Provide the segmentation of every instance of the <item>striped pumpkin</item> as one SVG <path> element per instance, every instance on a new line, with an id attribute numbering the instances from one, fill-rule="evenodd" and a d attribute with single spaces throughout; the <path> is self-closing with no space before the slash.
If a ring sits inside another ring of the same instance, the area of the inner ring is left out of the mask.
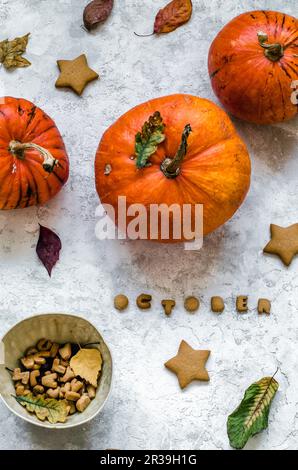
<path id="1" fill-rule="evenodd" d="M 298 78 L 298 20 L 291 16 L 278 12 L 262 10 L 244 13 L 230 21 L 219 33 L 210 46 L 208 66 L 213 90 L 226 109 L 239 118 L 259 124 L 270 124 L 287 120 L 294 117 L 297 113 L 297 106 L 294 94 L 295 82 Z"/>
<path id="2" fill-rule="evenodd" d="M 27 207 L 45 203 L 59 192 L 68 179 L 69 171 L 69 162 L 63 140 L 53 120 L 34 104 L 24 99 L 18 99 L 10 97 L 0 98 L 0 210 L 7 210 Z"/>

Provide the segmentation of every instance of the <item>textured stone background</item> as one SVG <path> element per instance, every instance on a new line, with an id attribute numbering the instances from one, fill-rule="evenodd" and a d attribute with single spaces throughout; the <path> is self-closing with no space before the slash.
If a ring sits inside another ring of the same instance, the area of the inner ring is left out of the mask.
<path id="1" fill-rule="evenodd" d="M 27 55 L 33 67 L 9 73 L 0 69 L 1 94 L 23 97 L 33 101 L 54 118 L 65 140 L 71 163 L 71 177 L 65 189 L 45 207 L 0 214 L 0 334 L 28 315 L 43 312 L 72 312 L 91 319 L 100 330 L 111 348 L 115 364 L 114 387 L 109 401 L 101 415 L 82 428 L 58 432 L 45 431 L 21 421 L 0 404 L 0 449 L 109 449 L 229 449 L 225 420 L 241 399 L 244 389 L 252 382 L 279 369 L 280 388 L 272 407 L 269 429 L 249 442 L 246 449 L 292 449 L 298 447 L 297 366 L 298 319 L 297 314 L 298 258 L 287 270 L 276 257 L 263 256 L 262 249 L 268 240 L 270 221 L 285 226 L 298 221 L 297 208 L 298 189 L 297 120 L 275 126 L 259 127 L 235 120 L 236 125 L 247 144 L 252 158 L 253 174 L 251 190 L 244 204 L 232 220 L 206 239 L 201 252 L 185 252 L 182 247 L 159 246 L 142 242 L 99 242 L 94 234 L 98 201 L 94 188 L 93 162 L 95 152 L 103 131 L 121 114 L 138 103 L 153 97 L 178 92 L 191 93 L 215 100 L 209 82 L 206 62 L 210 42 L 227 21 L 243 11 L 262 8 L 280 10 L 294 15 L 296 0 L 264 0 L 194 0 L 194 12 L 191 22 L 170 35 L 161 37 L 137 38 L 132 31 L 149 32 L 156 12 L 166 0 L 116 0 L 112 17 L 94 33 L 88 34 L 81 28 L 83 8 L 87 0 L 0 0 L 1 39 L 32 32 Z M 212 349 L 208 364 L 211 380 L 209 384 L 193 384 L 182 393 L 175 378 L 162 364 L 174 355 L 182 337 L 195 347 Z M 82 98 L 54 87 L 57 76 L 56 60 L 76 57 L 83 52 L 88 55 L 90 66 L 101 73 L 101 80 L 90 84 Z M 55 229 L 63 241 L 62 257 L 50 280 L 35 255 L 38 221 Z M 135 296 L 142 291 L 151 292 L 155 298 L 151 312 L 139 312 L 134 305 Z M 125 291 L 132 303 L 127 313 L 117 314 L 112 307 L 113 295 Z M 183 311 L 183 297 L 192 294 L 200 296 L 202 304 L 199 312 L 192 316 Z M 209 311 L 209 300 L 212 295 L 222 295 L 226 301 L 226 310 L 219 318 Z M 256 306 L 258 296 L 272 299 L 273 309 L 271 317 L 257 317 Z M 250 310 L 247 315 L 237 315 L 234 307 L 236 294 L 249 293 Z M 165 318 L 160 307 L 160 299 L 174 296 L 178 305 L 171 318 Z"/>

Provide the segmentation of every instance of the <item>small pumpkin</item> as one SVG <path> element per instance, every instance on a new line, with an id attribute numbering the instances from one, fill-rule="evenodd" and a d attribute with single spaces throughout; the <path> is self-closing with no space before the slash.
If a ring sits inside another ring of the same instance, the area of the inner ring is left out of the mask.
<path id="1" fill-rule="evenodd" d="M 118 213 L 118 196 L 126 196 L 127 207 L 136 203 L 144 205 L 148 213 L 147 225 L 148 229 L 147 238 L 151 239 L 149 210 L 150 204 L 179 204 L 180 208 L 185 204 L 190 204 L 192 209 L 192 221 L 195 214 L 195 204 L 204 204 L 203 225 L 204 236 L 208 234 L 227 221 L 241 205 L 249 188 L 251 168 L 249 156 L 245 145 L 237 133 L 227 114 L 211 101 L 190 95 L 178 94 L 151 100 L 132 109 L 117 120 L 104 134 L 98 148 L 95 163 L 96 187 L 102 203 L 111 205 L 114 209 L 116 222 L 121 230 L 125 230 L 134 216 L 127 216 L 125 224 L 119 224 Z M 164 139 L 156 132 L 156 150 L 147 161 L 135 159 L 136 151 L 141 144 L 141 129 L 145 133 L 159 115 L 163 118 L 163 126 L 158 129 L 164 133 Z M 160 224 L 156 241 L 176 242 L 186 240 L 182 235 L 180 239 L 173 239 L 172 225 L 173 219 L 170 220 L 170 240 L 163 240 Z"/>
<path id="2" fill-rule="evenodd" d="M 53 120 L 34 104 L 24 99 L 18 99 L 10 97 L 0 98 L 0 209 L 6 210 L 26 207 L 39 204 L 44 204 L 59 192 L 68 179 L 69 171 L 69 161 L 62 138 Z"/>
<path id="3" fill-rule="evenodd" d="M 226 109 L 238 118 L 260 124 L 270 124 L 284 121 L 293 118 L 297 113 L 297 105 L 292 98 L 293 92 L 293 82 L 298 79 L 298 20 L 292 16 L 277 12 L 261 10 L 244 13 L 230 21 L 219 33 L 212 43 L 209 52 L 208 66 L 213 90 Z"/>

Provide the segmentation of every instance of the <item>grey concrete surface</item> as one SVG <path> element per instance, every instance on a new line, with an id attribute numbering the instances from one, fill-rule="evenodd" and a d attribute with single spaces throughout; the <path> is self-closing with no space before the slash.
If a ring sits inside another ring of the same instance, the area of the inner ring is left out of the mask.
<path id="1" fill-rule="evenodd" d="M 27 57 L 33 62 L 30 68 L 9 73 L 0 68 L 0 94 L 27 98 L 43 108 L 56 122 L 64 138 L 71 162 L 70 180 L 64 190 L 46 206 L 0 214 L 0 334 L 28 315 L 44 312 L 72 312 L 92 320 L 111 347 L 115 364 L 114 386 L 111 397 L 101 415 L 84 427 L 62 432 L 45 431 L 22 422 L 0 403 L 0 449 L 134 449 L 230 449 L 225 427 L 227 416 L 238 404 L 246 388 L 254 381 L 279 369 L 277 378 L 281 386 L 272 406 L 269 429 L 249 441 L 246 449 L 296 449 L 298 445 L 297 367 L 298 315 L 298 258 L 287 270 L 278 258 L 263 255 L 262 250 L 269 238 L 269 226 L 271 222 L 286 226 L 298 221 L 297 201 L 298 197 L 297 119 L 284 124 L 262 127 L 234 120 L 236 126 L 248 146 L 253 166 L 252 186 L 247 199 L 233 219 L 206 239 L 202 251 L 186 253 L 181 246 L 156 245 L 144 242 L 98 241 L 95 236 L 97 197 L 94 187 L 93 161 L 96 149 L 103 132 L 116 118 L 133 106 L 150 98 L 177 92 L 193 93 L 216 101 L 209 82 L 206 62 L 210 42 L 225 23 L 241 12 L 254 9 L 276 9 L 293 15 L 297 9 L 297 1 L 267 0 L 194 0 L 193 20 L 173 33 L 160 37 L 137 38 L 132 32 L 150 33 L 155 14 L 166 0 L 116 0 L 111 18 L 95 32 L 89 35 L 81 27 L 84 2 L 79 0 L 0 0 L 1 39 L 32 32 Z M 186 339 L 193 347 L 212 350 L 208 365 L 211 383 L 193 384 L 181 393 L 175 376 L 164 368 L 163 363 L 175 354 L 181 339 Z M 100 72 L 101 80 L 91 84 L 81 98 L 68 91 L 54 89 L 57 76 L 56 60 L 73 58 L 86 52 L 91 67 Z M 61 258 L 50 279 L 35 254 L 39 222 L 53 228 L 59 233 L 63 243 Z M 152 293 L 154 301 L 150 312 L 139 312 L 135 306 L 135 297 L 143 291 Z M 122 314 L 114 312 L 112 298 L 119 292 L 127 293 L 131 301 L 129 310 Z M 196 315 L 188 315 L 183 308 L 184 296 L 193 294 L 201 298 L 201 309 Z M 227 308 L 220 317 L 210 313 L 209 303 L 211 295 L 223 295 Z M 238 294 L 249 294 L 249 314 L 239 316 L 235 310 L 235 299 Z M 258 317 L 256 306 L 258 297 L 266 297 L 272 300 L 272 315 Z M 176 298 L 177 306 L 171 318 L 165 318 L 159 302 L 165 297 Z"/>

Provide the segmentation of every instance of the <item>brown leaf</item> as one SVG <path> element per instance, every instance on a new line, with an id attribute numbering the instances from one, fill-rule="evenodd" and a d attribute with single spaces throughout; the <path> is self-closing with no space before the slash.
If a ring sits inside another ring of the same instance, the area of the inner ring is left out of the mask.
<path id="1" fill-rule="evenodd" d="M 30 34 L 29 32 L 28 34 L 22 37 L 15 38 L 14 40 L 10 41 L 7 39 L 0 42 L 0 62 L 8 69 L 18 67 L 26 67 L 32 64 L 26 59 L 22 57 L 26 50 Z"/>
<path id="2" fill-rule="evenodd" d="M 100 23 L 104 22 L 109 16 L 113 8 L 113 0 L 94 0 L 88 4 L 85 9 L 83 15 L 83 19 L 85 27 L 89 30 L 93 29 Z"/>
<path id="3" fill-rule="evenodd" d="M 85 348 L 80 350 L 75 356 L 73 356 L 70 362 L 70 366 L 76 376 L 79 376 L 95 387 L 97 387 L 98 374 L 101 370 L 102 364 L 102 357 L 100 351 L 97 349 L 89 349 Z"/>
<path id="4" fill-rule="evenodd" d="M 176 28 L 189 21 L 191 17 L 192 13 L 192 0 L 172 0 L 169 4 L 159 11 L 156 17 L 154 27 L 154 34 L 168 33 L 175 30 Z"/>

